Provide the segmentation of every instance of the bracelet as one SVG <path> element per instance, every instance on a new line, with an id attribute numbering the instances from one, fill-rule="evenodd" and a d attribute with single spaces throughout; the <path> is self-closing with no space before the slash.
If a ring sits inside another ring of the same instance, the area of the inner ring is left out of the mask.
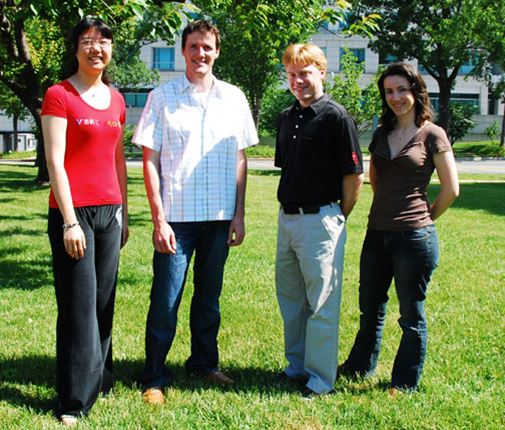
<path id="1" fill-rule="evenodd" d="M 69 229 L 76 226 L 79 226 L 80 224 L 77 220 L 75 223 L 63 224 L 62 228 L 65 230 L 65 229 Z"/>

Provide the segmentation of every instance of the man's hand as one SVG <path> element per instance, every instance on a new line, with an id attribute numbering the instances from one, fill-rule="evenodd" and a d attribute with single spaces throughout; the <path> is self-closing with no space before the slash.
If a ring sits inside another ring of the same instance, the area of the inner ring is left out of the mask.
<path id="1" fill-rule="evenodd" d="M 227 241 L 227 246 L 239 246 L 243 242 L 245 235 L 245 228 L 244 217 L 240 216 L 234 216 L 230 223 L 229 231 Z"/>
<path id="2" fill-rule="evenodd" d="M 158 224 L 160 225 L 155 228 L 153 235 L 153 243 L 156 251 L 162 253 L 175 254 L 177 248 L 175 234 L 173 230 L 170 225 L 166 222 Z"/>

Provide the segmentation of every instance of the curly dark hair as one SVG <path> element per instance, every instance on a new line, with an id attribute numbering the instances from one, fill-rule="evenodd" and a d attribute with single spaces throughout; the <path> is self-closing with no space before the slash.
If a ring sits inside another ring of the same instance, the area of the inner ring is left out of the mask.
<path id="1" fill-rule="evenodd" d="M 386 68 L 382 73 L 378 81 L 378 85 L 382 101 L 382 114 L 380 118 L 380 123 L 389 131 L 393 130 L 396 116 L 387 103 L 384 85 L 384 81 L 387 77 L 397 75 L 405 77 L 410 82 L 411 86 L 410 90 L 414 96 L 415 102 L 415 123 L 419 128 L 425 121 L 433 119 L 434 113 L 433 109 L 429 99 L 426 84 L 417 69 L 410 64 L 402 62 L 395 62 Z"/>

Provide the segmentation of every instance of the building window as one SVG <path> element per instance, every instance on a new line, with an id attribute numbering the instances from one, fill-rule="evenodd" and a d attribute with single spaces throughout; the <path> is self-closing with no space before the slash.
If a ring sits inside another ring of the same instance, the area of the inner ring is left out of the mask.
<path id="1" fill-rule="evenodd" d="M 348 52 L 354 57 L 356 58 L 356 64 L 360 64 L 364 62 L 365 60 L 365 48 L 347 48 Z M 345 49 L 341 47 L 340 52 L 340 60 L 345 54 Z M 341 68 L 342 62 L 341 64 L 340 62 L 340 70 Z"/>
<path id="2" fill-rule="evenodd" d="M 488 114 L 491 115 L 497 115 L 498 113 L 498 101 L 494 96 L 491 90 L 488 90 Z"/>
<path id="3" fill-rule="evenodd" d="M 153 69 L 157 69 L 163 71 L 169 71 L 175 69 L 175 48 L 171 47 L 166 48 L 154 48 L 153 57 Z"/>
<path id="4" fill-rule="evenodd" d="M 466 75 L 472 72 L 472 71 L 475 67 L 474 62 L 472 61 L 466 61 L 465 63 L 464 61 L 460 67 L 458 74 L 461 75 Z"/>
<path id="5" fill-rule="evenodd" d="M 480 101 L 479 94 L 451 93 L 451 104 L 458 102 L 462 104 L 468 104 L 476 107 L 480 109 Z M 434 108 L 438 112 L 439 110 L 439 93 L 429 93 L 430 100 Z"/>
<path id="6" fill-rule="evenodd" d="M 148 94 L 149 93 L 146 92 L 142 93 L 125 93 L 123 94 L 125 101 L 126 106 L 129 107 L 144 107 L 147 101 Z"/>
<path id="7" fill-rule="evenodd" d="M 385 54 L 379 53 L 379 64 L 384 65 L 389 65 L 397 61 L 398 61 L 397 57 L 390 54 Z"/>

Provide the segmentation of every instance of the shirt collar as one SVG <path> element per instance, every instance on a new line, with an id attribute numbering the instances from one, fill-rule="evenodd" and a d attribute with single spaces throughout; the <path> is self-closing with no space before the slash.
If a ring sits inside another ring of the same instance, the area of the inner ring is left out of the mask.
<path id="1" fill-rule="evenodd" d="M 307 109 L 307 110 L 311 110 L 313 111 L 315 115 L 319 114 L 323 109 L 326 104 L 330 99 L 330 97 L 327 93 L 323 93 L 323 95 L 318 99 L 305 108 L 301 106 L 298 100 L 295 103 L 292 108 L 294 112 L 300 112 Z"/>
<path id="2" fill-rule="evenodd" d="M 179 93 L 188 92 L 194 92 L 196 91 L 195 86 L 194 84 L 190 82 L 186 75 L 187 74 L 183 74 L 181 79 L 179 82 Z M 213 74 L 212 76 L 213 84 L 210 90 L 211 91 L 215 91 L 218 96 L 222 93 L 221 92 L 219 82 L 220 82 Z"/>

